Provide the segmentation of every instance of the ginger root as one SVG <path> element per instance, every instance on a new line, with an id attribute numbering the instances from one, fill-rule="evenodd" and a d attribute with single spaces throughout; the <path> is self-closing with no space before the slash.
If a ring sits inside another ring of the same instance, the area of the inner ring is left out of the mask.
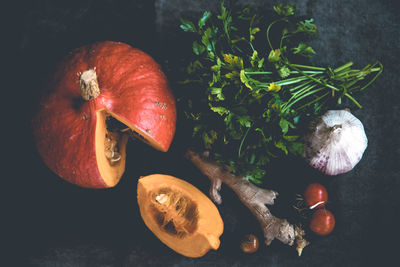
<path id="1" fill-rule="evenodd" d="M 264 189 L 258 187 L 250 182 L 248 178 L 236 176 L 229 167 L 210 160 L 207 152 L 200 154 L 188 149 L 186 153 L 186 158 L 190 160 L 201 172 L 211 180 L 210 195 L 211 199 L 218 204 L 222 204 L 222 199 L 220 193 L 221 184 L 223 183 L 230 187 L 237 195 L 242 203 L 248 208 L 257 219 L 263 231 L 266 245 L 270 245 L 275 238 L 286 244 L 292 246 L 296 240 L 298 255 L 300 256 L 304 247 L 310 243 L 304 239 L 305 231 L 299 227 L 291 224 L 285 219 L 278 218 L 271 214 L 266 205 L 273 205 L 278 193 L 272 190 Z"/>

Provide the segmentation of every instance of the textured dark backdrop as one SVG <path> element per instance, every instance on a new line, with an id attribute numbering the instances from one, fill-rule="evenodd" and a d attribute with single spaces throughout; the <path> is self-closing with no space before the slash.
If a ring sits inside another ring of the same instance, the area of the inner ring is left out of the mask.
<path id="1" fill-rule="evenodd" d="M 291 168 L 279 176 L 272 176 L 266 185 L 281 192 L 273 212 L 281 217 L 290 213 L 286 207 L 296 192 L 300 193 L 306 184 L 312 181 L 319 181 L 328 187 L 330 201 L 329 206 L 336 216 L 337 226 L 332 234 L 323 238 L 310 236 L 312 244 L 305 249 L 302 257 L 298 258 L 294 249 L 274 241 L 270 247 L 263 246 L 253 255 L 242 254 L 238 247 L 240 236 L 251 231 L 262 238 L 257 222 L 226 187 L 222 192 L 224 203 L 219 207 L 225 226 L 220 248 L 199 259 L 186 258 L 175 253 L 160 242 L 145 226 L 139 214 L 136 199 L 136 184 L 138 176 L 158 172 L 184 177 L 206 193 L 209 181 L 182 158 L 183 136 L 178 132 L 171 149 L 167 154 L 159 153 L 132 141 L 128 146 L 127 170 L 119 185 L 109 190 L 89 190 L 76 187 L 61 180 L 44 166 L 33 145 L 29 122 L 43 84 L 58 60 L 71 49 L 97 40 L 111 40 L 124 41 L 149 53 L 161 62 L 169 58 L 182 56 L 181 36 L 178 25 L 180 16 L 191 17 L 198 16 L 206 9 L 216 10 L 219 1 L 179 0 L 117 0 L 41 1 L 13 1 L 13 6 L 3 8 L 11 17 L 5 25 L 11 32 L 10 38 L 3 41 L 12 45 L 14 49 L 6 51 L 4 56 L 12 55 L 11 73 L 7 73 L 5 91 L 13 94 L 3 95 L 4 119 L 3 134 L 8 133 L 2 153 L 8 159 L 2 163 L 8 172 L 3 175 L 2 212 L 5 233 L 0 238 L 7 249 L 1 249 L 0 266 L 155 266 L 159 265 L 192 266 L 362 266 L 370 265 L 395 266 L 390 261 L 398 252 L 398 224 L 400 183 L 399 100 L 398 85 L 400 81 L 398 64 L 400 37 L 400 18 L 394 0 L 334 0 L 327 1 L 307 0 L 295 1 L 300 14 L 311 14 L 319 28 L 319 37 L 311 43 L 318 55 L 312 59 L 318 64 L 334 66 L 352 60 L 360 67 L 380 59 L 385 69 L 382 76 L 358 98 L 365 108 L 353 112 L 363 122 L 370 143 L 361 162 L 350 173 L 336 177 L 325 177 L 309 169 L 300 161 L 289 161 L 277 168 L 291 164 Z M 270 8 L 272 1 L 253 0 L 237 2 Z"/>

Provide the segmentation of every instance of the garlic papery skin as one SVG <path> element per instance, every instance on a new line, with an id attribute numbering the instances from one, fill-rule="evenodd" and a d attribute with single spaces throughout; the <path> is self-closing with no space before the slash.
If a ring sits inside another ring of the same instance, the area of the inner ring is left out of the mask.
<path id="1" fill-rule="evenodd" d="M 311 133 L 305 136 L 303 146 L 305 158 L 311 166 L 328 175 L 336 175 L 348 172 L 353 169 L 356 164 L 360 161 L 365 150 L 368 142 L 363 125 L 359 119 L 346 110 L 329 110 L 323 115 L 311 123 L 310 127 Z"/>

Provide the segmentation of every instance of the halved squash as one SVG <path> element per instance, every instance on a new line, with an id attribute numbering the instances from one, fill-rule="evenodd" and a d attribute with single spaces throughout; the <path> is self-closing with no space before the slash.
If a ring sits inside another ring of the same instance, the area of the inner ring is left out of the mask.
<path id="1" fill-rule="evenodd" d="M 105 188 L 115 186 L 121 178 L 125 169 L 127 134 L 125 130 L 129 128 L 129 133 L 153 147 L 164 152 L 168 150 L 175 132 L 176 118 L 176 109 L 175 100 L 169 87 L 168 82 L 160 67 L 155 60 L 145 53 L 126 44 L 117 42 L 103 41 L 78 48 L 69 54 L 58 66 L 49 84 L 50 89 L 44 94 L 32 123 L 37 148 L 46 165 L 60 177 L 74 184 L 89 188 Z M 119 123 L 118 129 L 111 129 L 115 121 Z"/>
<path id="2" fill-rule="evenodd" d="M 166 245 L 176 252 L 185 256 L 194 258 L 203 256 L 211 249 L 215 250 L 219 248 L 220 242 L 219 238 L 223 232 L 223 222 L 218 210 L 211 200 L 197 188 L 185 181 L 172 176 L 159 174 L 155 174 L 144 177 L 141 177 L 138 182 L 137 192 L 138 204 L 140 209 L 140 213 L 147 227 Z"/>

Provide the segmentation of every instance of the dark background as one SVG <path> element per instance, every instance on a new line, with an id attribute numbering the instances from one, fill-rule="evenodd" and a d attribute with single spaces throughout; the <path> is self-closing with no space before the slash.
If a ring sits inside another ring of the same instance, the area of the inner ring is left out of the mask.
<path id="1" fill-rule="evenodd" d="M 352 172 L 334 177 L 326 177 L 308 168 L 301 159 L 289 159 L 274 166 L 264 186 L 279 191 L 280 195 L 272 211 L 280 217 L 294 218 L 290 205 L 294 201 L 295 193 L 301 193 L 307 183 L 317 181 L 325 185 L 329 193 L 328 208 L 335 214 L 337 225 L 332 234 L 326 237 L 307 236 L 313 243 L 304 250 L 302 258 L 298 258 L 294 249 L 275 240 L 270 247 L 262 246 L 254 255 L 245 255 L 239 251 L 239 240 L 243 234 L 254 233 L 262 240 L 261 232 L 255 219 L 225 186 L 222 190 L 223 203 L 219 208 L 225 227 L 219 251 L 212 251 L 200 259 L 190 259 L 177 254 L 162 244 L 145 226 L 139 214 L 136 198 L 136 183 L 139 176 L 157 172 L 169 174 L 186 179 L 204 192 L 208 192 L 208 179 L 202 175 L 183 158 L 183 150 L 188 140 L 179 130 L 168 153 L 159 153 L 135 141 L 128 143 L 127 168 L 122 180 L 115 188 L 104 190 L 91 190 L 76 187 L 61 180 L 44 165 L 34 147 L 30 121 L 43 86 L 58 60 L 73 48 L 96 41 L 111 40 L 126 42 L 149 53 L 159 62 L 184 56 L 187 44 L 179 29 L 179 17 L 196 18 L 206 9 L 217 10 L 218 1 L 180 0 L 141 0 L 119 1 L 113 0 L 41 1 L 14 1 L 12 5 L 3 7 L 8 21 L 4 24 L 10 37 L 3 40 L 12 47 L 4 51 L 4 58 L 11 58 L 4 77 L 3 112 L 3 164 L 4 168 L 2 202 L 2 242 L 6 249 L 1 250 L 0 266 L 193 266 L 386 266 L 397 265 L 391 262 L 397 254 L 400 175 L 399 78 L 398 58 L 400 54 L 400 20 L 395 1 L 383 0 L 334 0 L 328 1 L 306 0 L 296 1 L 299 14 L 313 16 L 319 29 L 319 37 L 310 43 L 318 54 L 312 59 L 316 64 L 335 66 L 353 60 L 358 68 L 380 59 L 385 69 L 379 79 L 358 98 L 364 109 L 352 111 L 363 123 L 370 142 L 362 160 Z M 239 1 L 261 7 L 270 13 L 273 0 Z"/>

